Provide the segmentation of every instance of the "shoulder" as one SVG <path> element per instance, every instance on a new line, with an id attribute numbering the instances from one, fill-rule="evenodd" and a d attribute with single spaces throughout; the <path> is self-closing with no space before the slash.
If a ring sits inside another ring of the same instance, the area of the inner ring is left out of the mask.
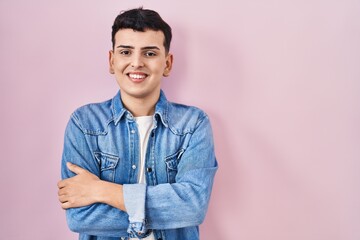
<path id="1" fill-rule="evenodd" d="M 86 134 L 106 134 L 107 129 L 107 125 L 113 120 L 112 105 L 112 99 L 105 101 L 97 103 L 93 103 L 87 104 L 78 108 L 72 113 L 71 118 L 80 129 Z"/>
<path id="2" fill-rule="evenodd" d="M 168 119 L 169 129 L 170 127 L 174 133 L 179 134 L 193 133 L 196 129 L 203 121 L 208 119 L 207 115 L 204 111 L 197 107 L 177 103 L 169 102 L 168 113 Z"/>

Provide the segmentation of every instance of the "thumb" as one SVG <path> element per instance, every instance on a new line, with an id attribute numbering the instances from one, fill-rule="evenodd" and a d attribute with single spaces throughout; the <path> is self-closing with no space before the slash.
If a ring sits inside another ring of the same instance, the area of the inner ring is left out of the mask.
<path id="1" fill-rule="evenodd" d="M 84 169 L 76 165 L 69 162 L 66 163 L 68 169 L 73 172 L 73 173 L 78 174 L 82 173 L 84 170 Z"/>

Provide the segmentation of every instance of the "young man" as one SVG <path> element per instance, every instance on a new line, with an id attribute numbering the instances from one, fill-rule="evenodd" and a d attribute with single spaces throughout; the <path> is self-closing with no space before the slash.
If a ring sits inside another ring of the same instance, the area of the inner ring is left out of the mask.
<path id="1" fill-rule="evenodd" d="M 72 115 L 66 129 L 62 163 L 62 180 L 58 184 L 58 193 L 62 208 L 66 209 L 68 226 L 71 230 L 80 233 L 79 239 L 93 239 L 104 240 L 119 239 L 194 240 L 199 239 L 198 225 L 203 222 L 207 210 L 217 164 L 215 157 L 211 127 L 207 115 L 197 108 L 168 102 L 160 87 L 162 77 L 170 74 L 174 56 L 170 53 L 171 27 L 154 11 L 140 8 L 126 11 L 116 17 L 112 30 L 112 38 L 113 48 L 109 53 L 110 73 L 114 74 L 121 90 L 115 97 L 102 103 L 86 105 L 76 110 Z"/>

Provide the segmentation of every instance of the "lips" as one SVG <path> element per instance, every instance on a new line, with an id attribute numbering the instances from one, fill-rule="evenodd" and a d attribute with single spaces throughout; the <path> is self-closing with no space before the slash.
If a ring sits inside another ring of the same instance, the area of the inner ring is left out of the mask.
<path id="1" fill-rule="evenodd" d="M 128 76 L 132 81 L 137 83 L 140 82 L 144 81 L 145 79 L 148 75 L 144 73 L 140 72 L 132 72 L 134 73 L 129 73 L 127 74 Z"/>

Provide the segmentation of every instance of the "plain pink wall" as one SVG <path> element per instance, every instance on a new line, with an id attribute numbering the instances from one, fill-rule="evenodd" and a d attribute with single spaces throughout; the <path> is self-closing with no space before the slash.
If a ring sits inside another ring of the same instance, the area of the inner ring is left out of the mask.
<path id="1" fill-rule="evenodd" d="M 143 1 L 125 0 L 89 1 L 1 0 L 0 5 L 0 81 L 1 105 L 0 229 L 1 239 L 14 240 L 24 239 L 49 240 L 77 239 L 67 228 L 64 213 L 58 204 L 56 184 L 60 177 L 60 164 L 65 124 L 74 108 L 86 103 L 106 100 L 116 94 L 117 86 L 112 75 L 108 74 L 107 62 L 112 21 L 121 10 L 139 6 L 156 9 L 173 28 L 174 36 L 172 51 L 175 55 L 175 66 L 172 76 L 164 80 L 164 87 L 169 99 L 201 107 L 211 116 L 215 137 L 217 157 L 220 165 L 206 221 L 201 227 L 201 239 L 292 240 L 360 240 L 360 104 L 360 2 L 356 0 L 333 1 L 323 0 L 305 1 L 301 0 L 195 1 Z"/>

